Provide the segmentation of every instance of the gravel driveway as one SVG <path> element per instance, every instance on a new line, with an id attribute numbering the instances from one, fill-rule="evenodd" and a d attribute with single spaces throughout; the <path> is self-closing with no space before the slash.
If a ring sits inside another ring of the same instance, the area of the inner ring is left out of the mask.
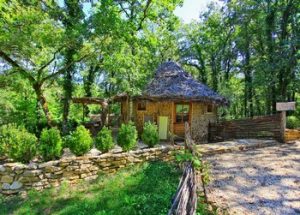
<path id="1" fill-rule="evenodd" d="M 211 184 L 207 186 L 208 200 L 220 208 L 227 208 L 228 214 L 277 214 L 279 215 L 300 214 L 300 141 L 292 144 L 286 144 L 247 151 L 214 155 L 205 158 L 211 163 L 211 175 L 212 179 Z"/>

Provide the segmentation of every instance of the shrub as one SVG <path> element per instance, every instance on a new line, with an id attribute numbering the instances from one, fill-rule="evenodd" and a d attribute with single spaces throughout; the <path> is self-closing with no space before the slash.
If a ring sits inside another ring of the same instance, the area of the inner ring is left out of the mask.
<path id="1" fill-rule="evenodd" d="M 13 129 L 15 129 L 17 128 L 12 125 L 4 125 L 0 127 L 0 156 L 4 156 L 7 155 L 8 151 L 7 152 L 8 146 L 9 144 L 10 146 L 13 141 L 12 138 Z"/>
<path id="2" fill-rule="evenodd" d="M 119 130 L 117 141 L 118 145 L 120 145 L 124 151 L 128 151 L 136 146 L 137 142 L 137 131 L 135 126 L 130 122 L 131 123 L 126 124 L 122 124 Z"/>
<path id="3" fill-rule="evenodd" d="M 35 135 L 30 133 L 24 128 L 18 128 L 17 126 L 13 125 L 9 125 L 5 126 L 2 126 L 0 130 L 0 137 L 1 153 L 8 156 L 16 161 L 24 162 L 28 162 L 36 155 L 36 151 L 37 139 Z"/>
<path id="4" fill-rule="evenodd" d="M 107 152 L 114 147 L 114 143 L 112 135 L 112 131 L 106 127 L 104 126 L 98 133 L 95 140 L 95 144 L 96 148 L 103 152 Z"/>
<path id="5" fill-rule="evenodd" d="M 143 142 L 150 147 L 152 147 L 158 143 L 159 142 L 159 138 L 158 129 L 157 125 L 153 124 L 150 122 L 146 122 L 144 125 L 143 129 L 142 138 Z"/>
<path id="6" fill-rule="evenodd" d="M 300 128 L 300 119 L 295 116 L 291 116 L 287 117 L 287 125 L 286 123 L 287 128 L 293 129 L 298 128 Z"/>
<path id="7" fill-rule="evenodd" d="M 67 144 L 71 151 L 77 156 L 82 155 L 89 151 L 92 146 L 93 142 L 93 140 L 90 134 L 89 130 L 87 130 L 84 126 L 80 125 L 82 126 L 78 126 L 75 131 L 71 134 L 67 141 Z"/>
<path id="8" fill-rule="evenodd" d="M 43 129 L 40 139 L 40 152 L 45 161 L 52 160 L 59 157 L 61 155 L 62 149 L 62 138 L 61 138 L 59 130 L 56 128 L 53 128 L 49 129 Z"/>

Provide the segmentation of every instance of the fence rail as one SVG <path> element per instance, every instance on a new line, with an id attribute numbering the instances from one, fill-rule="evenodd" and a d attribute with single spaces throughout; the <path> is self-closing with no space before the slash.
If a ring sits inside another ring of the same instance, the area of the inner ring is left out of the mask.
<path id="1" fill-rule="evenodd" d="M 180 180 L 179 186 L 178 187 L 171 207 L 168 213 L 168 215 L 193 215 L 196 213 L 197 203 L 197 183 L 195 170 L 191 162 L 187 162 L 184 169 L 183 174 Z M 185 146 L 186 150 L 189 150 L 193 155 L 194 153 L 194 142 L 191 137 L 190 130 L 188 123 L 186 123 L 185 128 Z"/>
<path id="2" fill-rule="evenodd" d="M 196 183 L 194 169 L 190 162 L 188 163 L 185 168 L 178 187 L 177 190 L 173 203 L 169 211 L 168 215 L 191 215 L 195 214 L 197 201 L 197 197 L 196 188 L 197 184 Z"/>
<path id="3" fill-rule="evenodd" d="M 225 121 L 218 123 L 209 125 L 209 141 L 216 141 L 233 138 L 273 138 L 281 141 L 282 139 L 281 128 L 282 130 L 282 119 L 280 114 L 273 115 L 267 116 L 262 116 L 253 118 L 237 120 Z"/>

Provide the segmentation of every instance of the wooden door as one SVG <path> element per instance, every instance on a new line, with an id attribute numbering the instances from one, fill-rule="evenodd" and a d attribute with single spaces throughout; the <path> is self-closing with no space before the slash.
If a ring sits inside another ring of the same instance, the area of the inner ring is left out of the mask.
<path id="1" fill-rule="evenodd" d="M 191 119 L 191 107 L 192 107 L 191 103 L 187 102 L 183 102 L 179 103 L 175 103 L 174 106 L 174 117 L 173 121 L 174 121 L 173 127 L 173 131 L 175 135 L 182 137 L 184 137 L 185 133 L 185 125 L 184 127 L 185 122 L 188 122 L 190 125 Z"/>
<path id="2" fill-rule="evenodd" d="M 168 117 L 166 116 L 160 116 L 158 117 L 159 119 L 159 125 L 158 123 L 159 127 L 159 138 L 162 140 L 166 140 L 168 136 Z"/>

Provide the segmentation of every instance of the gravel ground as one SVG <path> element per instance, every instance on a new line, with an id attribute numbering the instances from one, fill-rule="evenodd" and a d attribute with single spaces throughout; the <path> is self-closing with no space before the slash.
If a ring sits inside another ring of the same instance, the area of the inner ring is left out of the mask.
<path id="1" fill-rule="evenodd" d="M 226 208 L 229 214 L 276 214 L 281 215 L 300 214 L 300 141 L 294 143 L 257 149 L 248 151 L 220 154 L 211 156 L 206 158 L 211 164 L 211 175 L 212 179 L 211 183 L 207 186 L 208 200 L 216 206 L 220 208 Z"/>

